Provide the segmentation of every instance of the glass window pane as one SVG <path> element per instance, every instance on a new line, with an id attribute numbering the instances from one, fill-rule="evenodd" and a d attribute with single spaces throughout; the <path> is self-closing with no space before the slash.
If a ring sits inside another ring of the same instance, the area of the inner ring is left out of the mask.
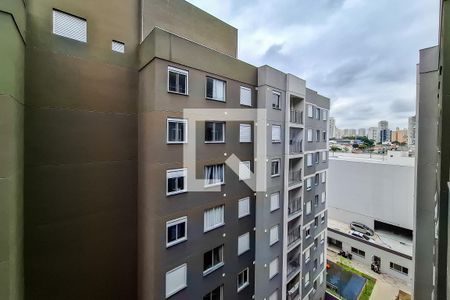
<path id="1" fill-rule="evenodd" d="M 176 226 L 171 226 L 169 227 L 168 227 L 167 231 L 168 241 L 169 243 L 176 240 L 177 239 L 176 232 Z"/>
<path id="2" fill-rule="evenodd" d="M 213 98 L 213 79 L 211 78 L 207 78 L 206 96 L 206 97 L 211 98 Z"/>
<path id="3" fill-rule="evenodd" d="M 177 73 L 173 72 L 169 72 L 169 91 L 177 92 L 177 83 L 176 85 L 177 79 Z"/>
<path id="4" fill-rule="evenodd" d="M 178 74 L 178 81 L 179 79 L 178 86 L 178 92 L 185 94 L 186 92 L 186 85 L 187 79 L 186 75 L 182 74 Z"/>

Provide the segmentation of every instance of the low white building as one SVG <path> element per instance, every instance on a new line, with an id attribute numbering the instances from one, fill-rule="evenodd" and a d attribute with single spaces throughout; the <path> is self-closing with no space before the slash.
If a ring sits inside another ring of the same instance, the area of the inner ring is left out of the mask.
<path id="1" fill-rule="evenodd" d="M 391 275 L 403 280 L 412 285 L 413 273 L 412 249 L 414 196 L 414 159 L 401 152 L 390 152 L 384 156 L 379 155 L 340 153 L 330 157 L 329 163 L 327 200 L 328 204 L 328 241 L 330 250 L 341 250 L 352 254 L 353 259 L 370 265 L 375 261 L 379 262 L 381 272 Z M 369 241 L 350 235 L 350 222 L 360 222 L 375 230 L 375 234 Z"/>

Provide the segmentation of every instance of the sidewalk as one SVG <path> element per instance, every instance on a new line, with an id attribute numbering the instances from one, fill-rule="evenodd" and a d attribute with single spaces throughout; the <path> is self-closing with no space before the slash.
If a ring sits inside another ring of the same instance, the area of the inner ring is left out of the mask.
<path id="1" fill-rule="evenodd" d="M 372 300 L 395 300 L 398 293 L 400 289 L 408 293 L 411 293 L 411 287 L 405 282 L 391 276 L 384 274 L 378 274 L 372 271 L 369 266 L 355 261 L 351 261 L 351 266 L 356 269 L 376 279 L 377 280 L 374 289 L 370 298 Z M 340 257 L 337 253 L 332 250 L 328 249 L 327 252 L 327 259 L 333 262 L 338 262 Z"/>

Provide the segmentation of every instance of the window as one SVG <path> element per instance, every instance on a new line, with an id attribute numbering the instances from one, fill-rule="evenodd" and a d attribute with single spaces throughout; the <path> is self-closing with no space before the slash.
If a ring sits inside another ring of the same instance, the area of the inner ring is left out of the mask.
<path id="1" fill-rule="evenodd" d="M 279 270 L 278 271 L 279 267 L 278 257 L 271 262 L 270 261 L 269 268 L 269 278 L 271 279 L 278 274 Z"/>
<path id="2" fill-rule="evenodd" d="M 318 164 L 319 164 L 320 158 L 320 152 L 316 152 L 315 155 L 315 163 Z"/>
<path id="3" fill-rule="evenodd" d="M 238 274 L 237 279 L 237 289 L 238 293 L 240 291 L 249 285 L 249 268 L 246 268 Z"/>
<path id="4" fill-rule="evenodd" d="M 205 186 L 219 185 L 224 183 L 224 164 L 219 164 L 215 165 L 205 166 Z"/>
<path id="5" fill-rule="evenodd" d="M 321 223 L 324 223 L 325 221 L 325 212 L 321 213 L 320 217 L 321 219 Z"/>
<path id="6" fill-rule="evenodd" d="M 225 142 L 225 123 L 223 122 L 205 122 L 205 142 L 208 143 L 221 143 Z"/>
<path id="7" fill-rule="evenodd" d="M 321 197 L 321 201 L 323 204 L 326 200 L 326 193 L 324 192 L 322 192 Z"/>
<path id="8" fill-rule="evenodd" d="M 207 275 L 224 265 L 223 260 L 223 245 L 221 245 L 205 253 L 204 254 L 203 276 Z"/>
<path id="9" fill-rule="evenodd" d="M 274 91 L 272 94 L 273 101 L 272 104 L 272 108 L 280 110 L 281 108 L 281 93 L 277 92 Z"/>
<path id="10" fill-rule="evenodd" d="M 324 163 L 327 159 L 327 151 L 323 151 L 322 154 L 322 160 Z"/>
<path id="11" fill-rule="evenodd" d="M 207 210 L 205 210 L 204 215 L 204 232 L 206 232 L 224 225 L 224 205 L 221 205 Z"/>
<path id="12" fill-rule="evenodd" d="M 308 153 L 307 155 L 306 153 L 306 159 L 308 168 L 310 166 L 312 166 L 313 162 L 312 163 L 313 157 L 312 158 L 313 154 L 312 153 Z"/>
<path id="13" fill-rule="evenodd" d="M 305 264 L 309 262 L 310 261 L 311 249 L 312 248 L 308 248 L 305 252 Z"/>
<path id="14" fill-rule="evenodd" d="M 311 212 L 311 207 L 312 209 L 311 205 L 311 201 L 307 201 L 305 205 L 306 205 L 306 215 L 309 215 Z"/>
<path id="15" fill-rule="evenodd" d="M 315 195 L 314 198 L 314 206 L 317 207 L 319 203 L 319 195 Z"/>
<path id="16" fill-rule="evenodd" d="M 324 143 L 325 141 L 326 143 L 327 139 L 326 131 L 323 131 L 322 134 L 322 139 Z"/>
<path id="17" fill-rule="evenodd" d="M 248 143 L 252 141 L 251 136 L 251 125 L 249 124 L 240 124 L 240 142 L 243 143 Z"/>
<path id="18" fill-rule="evenodd" d="M 402 266 L 392 262 L 390 262 L 390 269 L 394 270 L 401 273 L 405 275 L 408 275 L 408 268 Z"/>
<path id="19" fill-rule="evenodd" d="M 112 43 L 112 51 L 120 53 L 124 53 L 125 51 L 125 44 L 121 42 L 113 40 Z"/>
<path id="20" fill-rule="evenodd" d="M 327 120 L 327 111 L 325 110 L 323 110 L 323 115 L 322 113 L 323 121 L 325 121 Z"/>
<path id="21" fill-rule="evenodd" d="M 318 185 L 320 180 L 320 175 L 319 174 L 315 174 L 315 178 L 314 183 L 316 185 Z"/>
<path id="22" fill-rule="evenodd" d="M 309 279 L 310 275 L 308 271 L 306 274 L 305 272 L 304 279 L 304 285 L 305 287 L 309 285 L 310 277 Z"/>
<path id="23" fill-rule="evenodd" d="M 313 140 L 313 133 L 312 129 L 307 129 L 307 140 L 308 142 L 312 142 Z"/>
<path id="24" fill-rule="evenodd" d="M 324 262 L 324 252 L 321 252 L 319 259 L 320 259 L 320 264 L 321 266 Z M 322 281 L 319 282 L 322 283 Z"/>
<path id="25" fill-rule="evenodd" d="M 273 159 L 271 163 L 271 176 L 273 177 L 280 176 L 280 164 L 281 160 L 279 159 Z"/>
<path id="26" fill-rule="evenodd" d="M 270 246 L 278 242 L 279 238 L 278 233 L 279 235 L 279 227 L 277 224 L 270 229 Z"/>
<path id="27" fill-rule="evenodd" d="M 305 227 L 305 238 L 309 238 L 311 235 L 310 225 L 309 225 Z"/>
<path id="28" fill-rule="evenodd" d="M 325 233 L 326 232 L 322 232 L 320 235 L 320 243 L 324 243 Z"/>
<path id="29" fill-rule="evenodd" d="M 243 105 L 247 106 L 251 106 L 251 89 L 246 87 L 241 86 L 240 89 L 240 104 Z"/>
<path id="30" fill-rule="evenodd" d="M 280 192 L 275 192 L 277 193 L 272 193 L 271 196 L 270 208 L 271 212 L 276 210 L 279 209 L 280 205 Z"/>
<path id="31" fill-rule="evenodd" d="M 320 120 L 320 116 L 321 112 L 320 108 L 316 108 L 315 118 L 318 120 Z"/>
<path id="32" fill-rule="evenodd" d="M 203 300 L 223 300 L 223 285 L 218 287 L 203 297 Z"/>
<path id="33" fill-rule="evenodd" d="M 326 181 L 326 172 L 327 171 L 321 173 L 321 179 L 322 183 L 325 183 Z"/>
<path id="34" fill-rule="evenodd" d="M 279 125 L 272 125 L 272 143 L 280 143 L 281 141 L 281 126 Z"/>
<path id="35" fill-rule="evenodd" d="M 166 170 L 167 186 L 167 190 L 166 194 L 168 195 L 172 195 L 182 193 L 187 191 L 186 185 L 187 169 L 186 168 L 182 169 Z"/>
<path id="36" fill-rule="evenodd" d="M 238 255 L 240 255 L 244 253 L 249 250 L 250 250 L 250 236 L 249 232 L 246 233 L 238 237 Z"/>
<path id="37" fill-rule="evenodd" d="M 186 95 L 188 94 L 188 71 L 179 69 L 172 67 L 168 66 L 168 91 L 171 92 Z"/>
<path id="38" fill-rule="evenodd" d="M 320 142 L 321 134 L 320 130 L 316 130 L 316 141 L 319 142 Z"/>
<path id="39" fill-rule="evenodd" d="M 317 227 L 319 223 L 319 218 L 317 215 L 314 219 L 314 227 Z"/>
<path id="40" fill-rule="evenodd" d="M 313 118 L 313 106 L 309 104 L 308 103 L 307 109 L 307 113 L 308 117 Z"/>
<path id="41" fill-rule="evenodd" d="M 187 264 L 184 264 L 166 273 L 166 298 L 168 298 L 173 295 L 185 288 L 187 287 Z"/>
<path id="42" fill-rule="evenodd" d="M 77 17 L 73 15 L 62 12 L 63 11 L 53 10 L 53 34 L 57 35 L 82 42 L 87 43 L 87 22 L 85 19 Z"/>
<path id="43" fill-rule="evenodd" d="M 242 161 L 240 162 L 239 163 L 239 179 L 241 180 L 245 180 L 250 179 L 251 175 L 250 165 L 250 161 Z"/>
<path id="44" fill-rule="evenodd" d="M 174 245 L 182 242 L 187 240 L 187 217 L 184 217 L 166 222 L 166 247 L 170 247 Z"/>
<path id="45" fill-rule="evenodd" d="M 208 99 L 220 101 L 225 102 L 225 89 L 226 85 L 225 81 L 220 80 L 209 77 L 207 77 L 206 88 L 206 98 Z"/>
<path id="46" fill-rule="evenodd" d="M 270 295 L 269 300 L 278 300 L 278 290 L 276 290 Z"/>
<path id="47" fill-rule="evenodd" d="M 356 255 L 361 257 L 365 258 L 365 251 L 358 249 L 354 247 L 351 247 L 351 252 Z"/>
<path id="48" fill-rule="evenodd" d="M 314 271 L 317 269 L 318 263 L 317 259 L 318 258 L 314 259 L 313 270 Z"/>
<path id="49" fill-rule="evenodd" d="M 247 198 L 240 199 L 238 203 L 238 218 L 240 218 L 250 215 L 250 197 L 245 197 Z"/>
<path id="50" fill-rule="evenodd" d="M 307 191 L 311 190 L 312 186 L 312 180 L 311 178 L 307 178 L 306 181 L 306 187 Z"/>
<path id="51" fill-rule="evenodd" d="M 181 143 L 185 143 L 187 140 L 187 120 L 183 119 L 176 119 L 171 118 L 167 119 L 167 143 L 170 144 Z"/>

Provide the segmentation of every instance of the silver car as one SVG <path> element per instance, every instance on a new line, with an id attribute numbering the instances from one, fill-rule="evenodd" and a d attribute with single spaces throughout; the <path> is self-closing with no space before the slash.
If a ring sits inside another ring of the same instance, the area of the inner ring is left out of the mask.
<path id="1" fill-rule="evenodd" d="M 350 228 L 355 231 L 359 232 L 368 236 L 372 236 L 374 235 L 374 231 L 372 229 L 365 225 L 361 223 L 357 222 L 353 222 L 350 224 Z"/>

